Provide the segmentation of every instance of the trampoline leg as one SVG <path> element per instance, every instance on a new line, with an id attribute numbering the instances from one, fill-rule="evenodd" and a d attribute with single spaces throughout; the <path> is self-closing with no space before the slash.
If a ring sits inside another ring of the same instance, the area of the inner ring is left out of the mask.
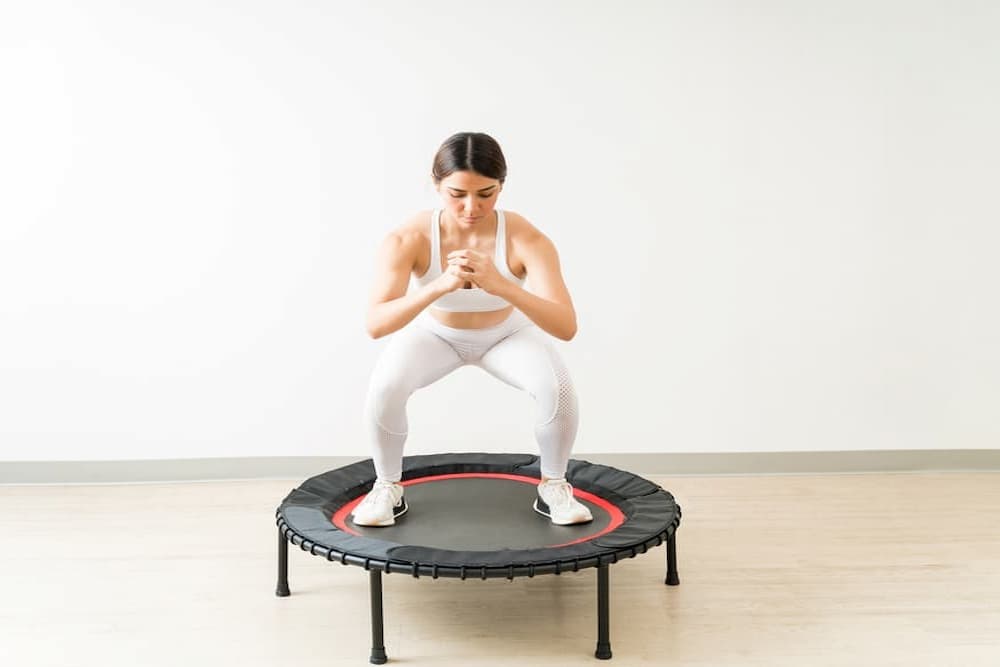
<path id="1" fill-rule="evenodd" d="M 595 657 L 603 660 L 610 659 L 612 655 L 609 637 L 609 566 L 601 563 L 598 567 L 598 638 Z"/>
<path id="2" fill-rule="evenodd" d="M 665 581 L 666 585 L 676 586 L 680 583 L 678 574 L 676 550 L 676 532 L 667 540 L 667 576 Z"/>
<path id="3" fill-rule="evenodd" d="M 385 664 L 387 660 L 384 644 L 383 631 L 383 615 L 381 570 L 370 570 L 371 612 L 372 634 L 372 648 L 370 660 L 371 664 Z"/>
<path id="4" fill-rule="evenodd" d="M 278 533 L 278 577 L 277 582 L 276 595 L 280 597 L 285 597 L 290 595 L 288 583 L 288 543 L 279 526 Z"/>

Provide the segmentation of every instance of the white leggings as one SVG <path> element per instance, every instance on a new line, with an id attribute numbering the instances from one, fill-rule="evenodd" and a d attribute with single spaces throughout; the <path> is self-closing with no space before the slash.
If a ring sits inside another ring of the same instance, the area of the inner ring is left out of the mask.
<path id="1" fill-rule="evenodd" d="M 564 478 L 578 426 L 577 398 L 568 372 L 550 337 L 516 308 L 508 319 L 496 326 L 478 329 L 458 329 L 444 326 L 425 311 L 407 326 L 395 333 L 380 356 L 372 373 L 364 408 L 364 419 L 371 443 L 377 479 L 384 481 L 400 481 L 403 450 L 408 431 L 406 404 L 411 394 L 464 365 L 478 366 L 507 384 L 525 391 L 536 400 L 535 436 L 540 450 L 542 476 L 553 478 Z"/>

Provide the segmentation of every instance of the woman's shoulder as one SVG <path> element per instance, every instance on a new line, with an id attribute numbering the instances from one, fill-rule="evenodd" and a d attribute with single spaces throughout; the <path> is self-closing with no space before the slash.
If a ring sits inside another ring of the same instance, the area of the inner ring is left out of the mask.
<path id="1" fill-rule="evenodd" d="M 532 243 L 546 236 L 524 216 L 519 213 L 504 209 L 504 216 L 507 229 L 507 234 L 512 243 L 523 244 Z"/>
<path id="2" fill-rule="evenodd" d="M 427 210 L 415 213 L 404 220 L 401 224 L 387 232 L 381 241 L 379 253 L 383 256 L 390 258 L 393 263 L 407 266 L 422 273 L 421 265 L 426 263 L 424 256 L 428 254 L 428 249 L 430 245 L 429 222 L 432 211 Z"/>
<path id="3" fill-rule="evenodd" d="M 404 219 L 402 223 L 388 232 L 385 237 L 393 239 L 396 243 L 407 246 L 415 245 L 419 245 L 428 241 L 429 237 L 429 224 L 432 210 L 424 210 L 415 213 Z"/>

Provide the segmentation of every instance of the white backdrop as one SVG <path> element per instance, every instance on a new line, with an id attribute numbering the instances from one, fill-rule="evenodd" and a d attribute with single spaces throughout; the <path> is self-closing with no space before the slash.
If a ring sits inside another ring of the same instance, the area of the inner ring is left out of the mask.
<path id="1" fill-rule="evenodd" d="M 372 341 L 364 332 L 364 315 L 378 239 L 414 211 L 436 204 L 428 173 L 434 150 L 453 131 L 486 131 L 502 142 L 510 175 L 499 205 L 526 215 L 556 242 L 579 315 L 580 334 L 561 348 L 577 384 L 583 414 L 576 452 L 697 452 L 859 449 L 992 448 L 1000 446 L 1000 233 L 996 185 L 1000 180 L 1000 8 L 993 2 L 486 2 L 223 2 L 216 0 L 123 3 L 65 1 L 4 4 L 0 23 L 0 460 L 71 460 L 367 454 L 359 417 L 368 373 L 387 339 Z M 409 451 L 533 451 L 531 399 L 468 367 L 411 398 Z"/>

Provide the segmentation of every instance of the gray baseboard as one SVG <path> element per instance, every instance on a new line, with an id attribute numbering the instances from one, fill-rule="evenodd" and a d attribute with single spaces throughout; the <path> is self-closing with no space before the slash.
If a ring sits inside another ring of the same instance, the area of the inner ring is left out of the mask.
<path id="1" fill-rule="evenodd" d="M 1000 449 L 977 449 L 973 450 L 909 450 L 778 452 L 618 454 L 578 453 L 574 457 L 648 475 L 724 475 L 823 474 L 889 472 L 969 471 L 984 472 L 1000 471 Z M 90 484 L 255 479 L 301 479 L 359 460 L 365 457 L 330 456 L 326 457 L 264 457 L 155 460 L 0 462 L 0 484 Z"/>

